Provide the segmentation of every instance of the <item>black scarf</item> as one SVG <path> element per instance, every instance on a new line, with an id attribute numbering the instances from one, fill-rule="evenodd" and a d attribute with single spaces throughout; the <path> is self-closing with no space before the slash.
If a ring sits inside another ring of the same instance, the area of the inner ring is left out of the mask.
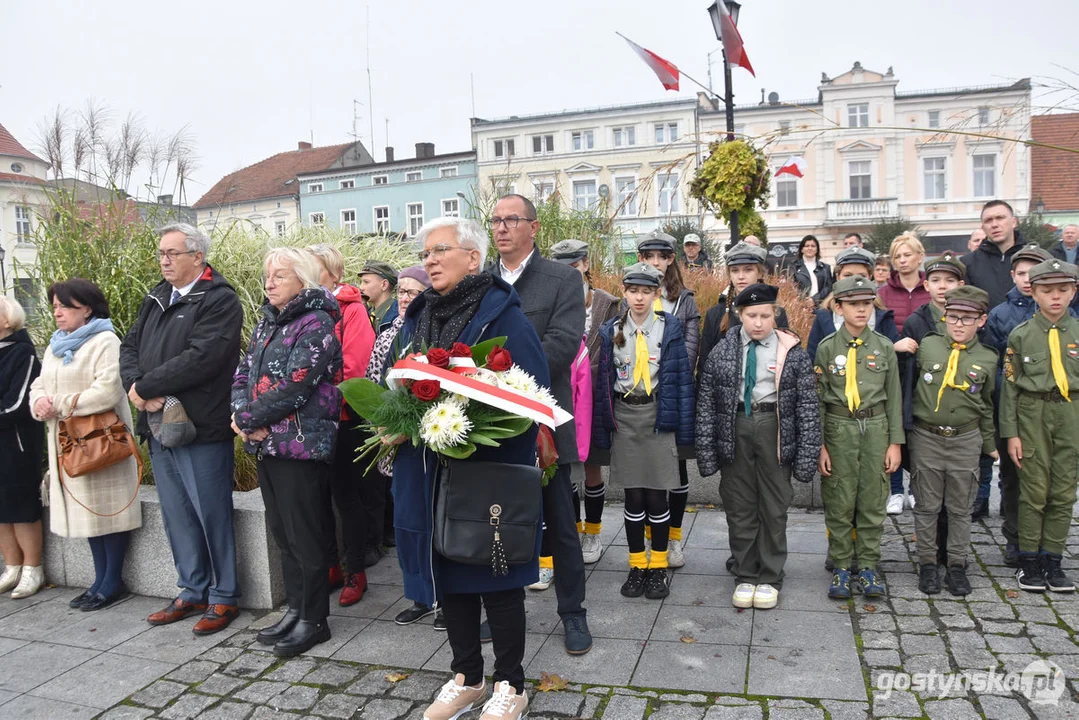
<path id="1" fill-rule="evenodd" d="M 481 301 L 492 284 L 492 277 L 486 272 L 477 275 L 467 275 L 451 290 L 443 296 L 433 292 L 429 293 L 419 315 L 415 337 L 429 347 L 439 347 L 448 350 L 458 338 L 460 334 L 476 313 Z"/>

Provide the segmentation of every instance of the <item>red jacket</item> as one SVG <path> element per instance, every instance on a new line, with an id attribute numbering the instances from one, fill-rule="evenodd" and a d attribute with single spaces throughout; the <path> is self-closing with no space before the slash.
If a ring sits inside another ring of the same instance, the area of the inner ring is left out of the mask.
<path id="1" fill-rule="evenodd" d="M 887 309 L 893 310 L 897 330 L 901 333 L 904 321 L 920 307 L 931 301 L 929 293 L 924 287 L 925 273 L 919 272 L 919 284 L 912 290 L 907 290 L 900 281 L 898 271 L 892 271 L 887 283 L 878 289 L 878 296 Z"/>

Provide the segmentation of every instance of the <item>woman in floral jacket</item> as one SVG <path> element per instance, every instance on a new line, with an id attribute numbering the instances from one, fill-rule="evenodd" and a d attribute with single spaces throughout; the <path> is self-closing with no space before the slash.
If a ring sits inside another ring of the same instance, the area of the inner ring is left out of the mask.
<path id="1" fill-rule="evenodd" d="M 266 300 L 249 346 L 235 373 L 232 391 L 233 429 L 244 439 L 246 451 L 258 457 L 258 476 L 270 528 L 281 554 L 288 610 L 280 621 L 258 633 L 258 642 L 272 646 L 278 656 L 296 655 L 331 637 L 327 623 L 329 590 L 324 519 L 330 500 L 330 472 L 335 450 L 342 397 L 333 380 L 342 367 L 342 351 L 334 329 L 340 310 L 331 293 L 319 285 L 320 268 L 310 253 L 290 248 L 271 249 L 264 262 Z"/>

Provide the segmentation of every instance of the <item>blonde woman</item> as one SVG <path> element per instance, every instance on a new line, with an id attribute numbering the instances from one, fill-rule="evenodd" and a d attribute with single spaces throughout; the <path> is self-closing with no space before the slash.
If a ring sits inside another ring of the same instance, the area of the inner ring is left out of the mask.
<path id="1" fill-rule="evenodd" d="M 878 293 L 886 308 L 893 310 L 897 330 L 902 333 L 904 322 L 916 309 L 930 301 L 930 296 L 924 285 L 925 275 L 921 269 L 925 254 L 924 247 L 920 240 L 912 232 L 905 232 L 894 239 L 890 247 L 890 259 L 893 269 L 886 284 L 880 287 Z"/>

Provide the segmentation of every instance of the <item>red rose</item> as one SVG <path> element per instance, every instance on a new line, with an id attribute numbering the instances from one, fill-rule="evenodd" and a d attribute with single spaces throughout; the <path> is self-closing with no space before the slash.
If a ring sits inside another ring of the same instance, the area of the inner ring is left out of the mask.
<path id="1" fill-rule="evenodd" d="M 432 348 L 427 353 L 427 357 L 428 363 L 435 367 L 444 368 L 444 369 L 449 367 L 449 360 L 451 356 L 449 352 L 441 348 Z"/>
<path id="2" fill-rule="evenodd" d="M 419 380 L 412 384 L 411 391 L 420 401 L 429 402 L 436 400 L 441 394 L 441 387 L 439 382 L 435 380 Z"/>
<path id="3" fill-rule="evenodd" d="M 459 342 L 455 342 L 452 346 L 449 352 L 450 357 L 459 358 L 472 358 L 472 350 L 467 344 Z"/>
<path id="4" fill-rule="evenodd" d="M 510 353 L 500 346 L 495 346 L 490 352 L 486 359 L 486 368 L 493 371 L 498 372 L 509 370 L 512 366 L 513 362 Z"/>

